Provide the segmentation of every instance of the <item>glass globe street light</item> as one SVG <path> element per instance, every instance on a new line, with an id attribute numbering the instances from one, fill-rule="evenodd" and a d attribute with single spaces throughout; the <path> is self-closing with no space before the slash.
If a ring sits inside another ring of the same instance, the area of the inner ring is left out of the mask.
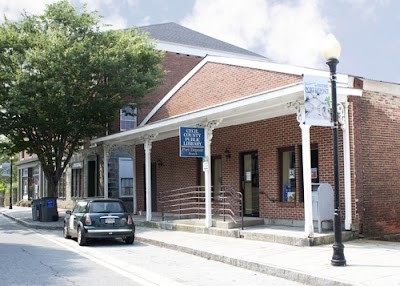
<path id="1" fill-rule="evenodd" d="M 334 170 L 335 199 L 334 204 L 334 234 L 335 238 L 333 246 L 333 255 L 330 263 L 334 266 L 346 266 L 346 260 L 344 254 L 344 246 L 342 242 L 341 221 L 340 199 L 339 172 L 339 161 L 338 138 L 338 127 L 337 108 L 336 67 L 339 62 L 339 60 L 341 49 L 340 44 L 331 33 L 327 38 L 322 51 L 330 70 L 331 91 L 332 97 L 332 118 L 333 124 L 332 128 L 333 132 Z"/>

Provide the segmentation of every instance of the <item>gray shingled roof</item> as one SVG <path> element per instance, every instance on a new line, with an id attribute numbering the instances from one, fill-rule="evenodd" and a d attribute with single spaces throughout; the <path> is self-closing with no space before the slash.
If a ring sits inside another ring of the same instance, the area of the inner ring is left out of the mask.
<path id="1" fill-rule="evenodd" d="M 204 48 L 207 49 L 217 50 L 232 53 L 241 54 L 249 56 L 264 58 L 266 58 L 260 55 L 239 47 L 233 45 L 203 34 L 180 25 L 172 22 L 170 23 L 158 24 L 146 26 L 139 27 L 139 32 L 148 32 L 151 38 L 156 40 L 180 44 Z"/>

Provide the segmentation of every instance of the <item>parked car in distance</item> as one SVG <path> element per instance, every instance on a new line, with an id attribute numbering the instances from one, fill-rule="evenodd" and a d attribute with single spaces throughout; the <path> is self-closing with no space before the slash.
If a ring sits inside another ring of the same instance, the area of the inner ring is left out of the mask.
<path id="1" fill-rule="evenodd" d="M 68 210 L 64 219 L 63 236 L 67 239 L 74 237 L 80 246 L 87 245 L 89 239 L 104 238 L 122 238 L 127 244 L 131 244 L 134 242 L 135 234 L 135 225 L 132 216 L 128 212 L 122 201 L 118 199 L 104 199 L 95 198 L 78 201 L 72 212 Z"/>

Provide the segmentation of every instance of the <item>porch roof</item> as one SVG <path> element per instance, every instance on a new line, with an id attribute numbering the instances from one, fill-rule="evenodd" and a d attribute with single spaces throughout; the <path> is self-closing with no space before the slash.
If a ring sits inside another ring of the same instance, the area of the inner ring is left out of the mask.
<path id="1" fill-rule="evenodd" d="M 247 123 L 296 113 L 295 109 L 291 108 L 295 102 L 302 104 L 304 101 L 304 97 L 303 82 L 294 84 L 256 94 L 214 106 L 151 123 L 123 132 L 91 140 L 91 144 L 142 144 L 146 135 L 157 135 L 153 141 L 158 141 L 178 136 L 180 126 L 196 126 L 205 124 L 210 121 L 215 120 L 220 121 L 219 128 Z M 347 95 L 361 96 L 362 91 L 346 87 L 343 85 L 338 86 L 338 102 L 342 102 L 347 101 Z"/>

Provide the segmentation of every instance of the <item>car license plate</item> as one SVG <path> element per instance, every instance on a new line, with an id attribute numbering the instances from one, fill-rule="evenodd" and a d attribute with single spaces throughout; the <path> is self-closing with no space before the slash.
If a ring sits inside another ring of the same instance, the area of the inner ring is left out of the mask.
<path id="1" fill-rule="evenodd" d="M 106 218 L 105 221 L 106 224 L 114 224 L 115 223 L 115 219 L 113 218 Z"/>

